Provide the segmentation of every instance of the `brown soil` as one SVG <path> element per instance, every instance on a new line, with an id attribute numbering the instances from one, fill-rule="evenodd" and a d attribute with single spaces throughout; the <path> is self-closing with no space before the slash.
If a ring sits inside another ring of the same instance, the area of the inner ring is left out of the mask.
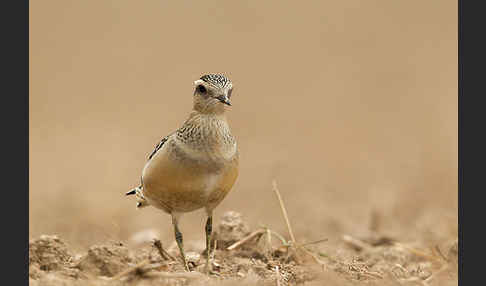
<path id="1" fill-rule="evenodd" d="M 454 285 L 457 280 L 457 240 L 442 246 L 437 245 L 434 249 L 422 249 L 412 245 L 398 242 L 391 238 L 376 234 L 360 239 L 349 236 L 343 236 L 342 241 L 345 245 L 339 255 L 329 255 L 314 247 L 326 240 L 308 244 L 294 243 L 282 239 L 280 235 L 267 228 L 262 228 L 252 232 L 237 212 L 227 212 L 215 232 L 212 256 L 212 273 L 205 275 L 204 267 L 206 259 L 204 250 L 188 247 L 187 257 L 191 273 L 185 272 L 179 257 L 177 247 L 169 247 L 167 251 L 162 247 L 156 247 L 156 237 L 138 247 L 129 248 L 122 242 L 113 241 L 90 247 L 87 252 L 74 255 L 65 242 L 56 236 L 43 235 L 29 242 L 30 264 L 29 271 L 30 285 L 83 285 L 88 282 L 92 285 L 271 285 L 301 285 L 313 282 L 317 283 L 327 281 L 328 285 L 356 285 L 362 282 L 368 285 Z"/>

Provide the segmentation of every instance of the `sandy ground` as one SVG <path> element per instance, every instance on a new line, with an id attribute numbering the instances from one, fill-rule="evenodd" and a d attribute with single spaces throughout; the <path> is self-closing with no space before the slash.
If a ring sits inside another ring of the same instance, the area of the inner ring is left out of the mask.
<path id="1" fill-rule="evenodd" d="M 269 228 L 263 226 L 251 232 L 240 213 L 230 211 L 224 214 L 221 222 L 215 230 L 209 264 L 206 263 L 205 245 L 200 242 L 191 242 L 185 246 L 190 272 L 186 272 L 178 256 L 179 252 L 175 242 L 168 248 L 164 248 L 163 244 L 149 232 L 137 233 L 131 241 L 138 243 L 138 247 L 129 247 L 122 241 L 110 241 L 100 245 L 92 245 L 87 252 L 74 254 L 66 242 L 56 236 L 43 235 L 29 242 L 29 273 L 31 285 L 109 285 L 287 285 L 320 284 L 325 281 L 329 285 L 457 285 L 458 247 L 457 241 L 443 245 L 436 245 L 431 249 L 421 249 L 413 243 L 403 243 L 393 238 L 371 231 L 367 237 L 356 238 L 346 234 L 342 238 L 343 243 L 330 252 L 324 252 L 313 246 L 327 241 L 327 239 L 305 243 L 288 239 Z M 209 273 L 205 265 L 210 265 Z"/>
<path id="2" fill-rule="evenodd" d="M 222 283 L 276 283 L 274 264 L 279 262 L 284 276 L 288 268 L 290 284 L 327 282 L 331 284 L 414 285 L 457 285 L 454 249 L 457 237 L 457 3 L 453 1 L 352 1 L 295 3 L 290 1 L 202 2 L 149 1 L 139 4 L 129 1 L 59 1 L 30 2 L 30 192 L 31 284 L 83 283 L 90 279 L 102 283 L 128 283 L 125 276 L 115 282 L 102 280 L 150 258 L 152 262 L 169 266 L 143 272 L 136 279 L 141 286 L 164 278 L 143 278 L 159 271 L 177 271 L 178 264 L 148 257 L 154 250 L 149 241 L 156 236 L 167 247 L 173 246 L 173 238 L 169 216 L 153 208 L 136 210 L 134 201 L 123 194 L 137 184 L 147 156 L 160 139 L 180 126 L 191 109 L 193 81 L 206 73 L 225 73 L 234 83 L 233 106 L 227 115 L 241 152 L 240 176 L 232 191 L 216 210 L 215 224 L 219 225 L 228 210 L 241 213 L 250 232 L 266 227 L 290 239 L 271 181 L 276 180 L 285 203 L 296 240 L 300 243 L 328 240 L 308 247 L 320 260 L 304 267 L 301 276 L 297 274 L 302 265 L 291 259 L 284 262 L 279 255 L 279 242 L 274 240 L 266 258 L 260 250 L 247 254 L 218 249 L 214 258 L 221 264 L 220 275 L 209 278 Z M 78 264 L 93 248 L 116 247 L 117 266 L 101 275 L 98 264 L 84 271 Z M 187 245 L 200 245 L 204 238 L 204 216 L 202 211 L 184 215 L 181 226 Z M 42 250 L 34 254 L 40 242 L 55 250 L 56 266 L 44 266 Z M 242 276 L 231 267 L 248 264 L 252 258 L 256 262 L 240 271 Z M 357 251 L 356 242 L 366 245 Z M 180 283 L 194 283 L 183 277 Z M 48 235 L 57 235 L 58 242 Z"/>

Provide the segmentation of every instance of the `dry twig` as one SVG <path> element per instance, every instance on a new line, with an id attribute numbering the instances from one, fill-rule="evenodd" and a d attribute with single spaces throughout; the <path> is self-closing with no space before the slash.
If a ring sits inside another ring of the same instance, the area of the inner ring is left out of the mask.
<path id="1" fill-rule="evenodd" d="M 254 237 L 258 235 L 262 234 L 266 231 L 263 229 L 259 229 L 251 233 L 242 239 L 236 242 L 228 247 L 227 246 L 227 250 L 232 250 L 236 248 L 250 240 Z"/>
<path id="2" fill-rule="evenodd" d="M 308 246 L 314 244 L 316 244 L 328 241 L 328 240 L 326 237 L 325 239 L 321 239 L 316 241 L 304 243 L 305 244 L 300 244 L 297 246 L 301 247 Z"/>
<path id="3" fill-rule="evenodd" d="M 358 251 L 365 250 L 369 249 L 371 246 L 364 242 L 358 239 L 354 238 L 349 235 L 343 235 L 342 237 L 343 241 L 353 248 L 354 249 Z"/>
<path id="4" fill-rule="evenodd" d="M 283 236 L 276 232 L 272 230 L 270 230 L 271 234 L 278 238 L 282 243 L 284 246 L 288 246 L 289 244 L 283 237 Z"/>
<path id="5" fill-rule="evenodd" d="M 272 184 L 274 192 L 275 192 L 279 201 L 280 206 L 285 220 L 287 225 L 288 230 L 291 238 L 292 243 L 296 244 L 295 243 L 296 241 L 290 224 L 286 210 L 282 199 L 279 191 L 277 187 L 277 184 L 275 180 L 273 180 Z"/>
<path id="6" fill-rule="evenodd" d="M 295 253 L 295 258 L 297 263 L 301 264 L 302 262 L 301 258 L 299 255 L 298 250 L 302 250 L 306 254 L 312 258 L 314 262 L 323 266 L 323 262 L 318 259 L 314 254 L 304 247 L 306 245 L 314 244 L 322 242 L 328 239 L 324 239 L 313 242 L 302 244 L 298 244 L 295 239 L 288 216 L 286 209 L 279 191 L 277 187 L 277 183 L 274 179 L 272 182 L 273 189 L 277 196 L 281 209 L 284 218 L 286 223 L 289 234 L 291 238 L 291 243 L 287 242 L 285 245 L 288 250 L 287 259 L 291 252 Z"/>
<path id="7" fill-rule="evenodd" d="M 436 244 L 434 249 L 437 254 L 437 256 L 440 256 L 444 261 L 449 262 L 449 260 L 442 252 L 439 246 L 437 245 Z"/>
<path id="8" fill-rule="evenodd" d="M 159 251 L 159 253 L 163 259 L 168 260 L 170 260 L 175 261 L 176 259 L 166 251 L 163 248 L 161 243 L 159 239 L 155 239 L 153 242 L 153 246 Z"/>
<path id="9" fill-rule="evenodd" d="M 424 252 L 424 251 L 411 247 L 401 243 L 395 242 L 394 245 L 401 247 L 405 249 L 418 256 L 420 256 L 430 260 L 434 262 L 439 262 L 441 265 L 442 263 L 442 262 L 441 258 L 434 255 L 429 254 Z"/>
<path id="10" fill-rule="evenodd" d="M 366 276 L 374 278 L 383 279 L 383 277 L 380 273 L 372 271 L 365 270 L 367 271 L 364 271 L 360 274 L 364 274 Z"/>
<path id="11" fill-rule="evenodd" d="M 276 285 L 279 286 L 280 286 L 280 279 L 279 266 L 277 265 L 275 266 L 276 278 Z"/>

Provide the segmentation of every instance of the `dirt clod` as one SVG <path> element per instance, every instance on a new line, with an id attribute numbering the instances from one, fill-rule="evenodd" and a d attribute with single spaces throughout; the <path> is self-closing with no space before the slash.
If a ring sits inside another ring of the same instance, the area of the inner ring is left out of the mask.
<path id="1" fill-rule="evenodd" d="M 39 279 L 50 273 L 56 272 L 58 275 L 69 278 L 78 278 L 80 274 L 78 269 L 73 268 L 73 265 L 75 258 L 69 250 L 67 245 L 58 236 L 52 235 L 42 235 L 37 239 L 29 240 L 29 278 L 34 279 Z"/>
<path id="2" fill-rule="evenodd" d="M 221 219 L 220 223 L 214 233 L 214 240 L 217 240 L 217 245 L 218 249 L 224 249 L 236 242 L 240 240 L 249 234 L 249 228 L 247 224 L 243 221 L 242 214 L 234 211 L 229 211 L 224 213 Z"/>
<path id="3" fill-rule="evenodd" d="M 134 262 L 129 252 L 128 248 L 119 242 L 114 242 L 106 245 L 96 245 L 91 247 L 86 255 L 82 257 L 77 266 L 80 270 L 94 275 L 111 277 L 124 270 L 130 266 Z"/>
<path id="4" fill-rule="evenodd" d="M 305 250 L 309 255 L 319 257 L 312 263 L 301 263 L 288 251 L 291 247 L 267 236 L 270 230 L 260 229 L 249 231 L 240 214 L 235 212 L 227 212 L 218 227 L 218 244 L 223 243 L 229 245 L 244 241 L 234 248 L 219 247 L 211 253 L 211 274 L 205 275 L 206 255 L 201 253 L 204 241 L 187 241 L 185 245 L 187 262 L 191 273 L 185 271 L 176 246 L 170 247 L 166 254 L 162 243 L 157 240 L 130 248 L 118 241 L 90 247 L 85 254 L 72 254 L 66 244 L 56 236 L 43 235 L 39 238 L 30 241 L 29 247 L 30 259 L 29 271 L 30 285 L 93 285 L 97 286 L 130 285 L 140 286 L 149 285 L 235 285 L 300 285 L 332 279 L 334 285 L 420 285 L 457 277 L 457 250 L 457 240 L 447 245 L 448 257 L 435 255 L 426 248 L 406 243 L 369 243 L 350 235 L 345 236 L 342 242 L 345 247 L 334 255 L 323 254 L 318 251 Z M 365 245 L 357 249 L 352 245 Z M 255 232 L 261 234 L 252 236 Z"/>
<path id="5" fill-rule="evenodd" d="M 71 262 L 73 256 L 68 250 L 66 244 L 55 235 L 43 235 L 36 239 L 29 241 L 29 265 L 34 265 L 38 266 L 39 270 L 46 271 L 52 271 L 59 270 L 63 268 Z"/>

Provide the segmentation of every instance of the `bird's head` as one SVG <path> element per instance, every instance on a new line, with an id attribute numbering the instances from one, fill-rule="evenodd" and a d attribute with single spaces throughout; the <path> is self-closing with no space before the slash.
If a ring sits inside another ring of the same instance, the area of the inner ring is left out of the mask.
<path id="1" fill-rule="evenodd" d="M 233 89 L 232 82 L 225 76 L 218 74 L 209 74 L 203 76 L 194 82 L 195 86 L 194 97 L 194 109 L 202 113 L 209 113 L 218 114 L 223 113 L 226 107 L 231 105 L 230 101 Z"/>

